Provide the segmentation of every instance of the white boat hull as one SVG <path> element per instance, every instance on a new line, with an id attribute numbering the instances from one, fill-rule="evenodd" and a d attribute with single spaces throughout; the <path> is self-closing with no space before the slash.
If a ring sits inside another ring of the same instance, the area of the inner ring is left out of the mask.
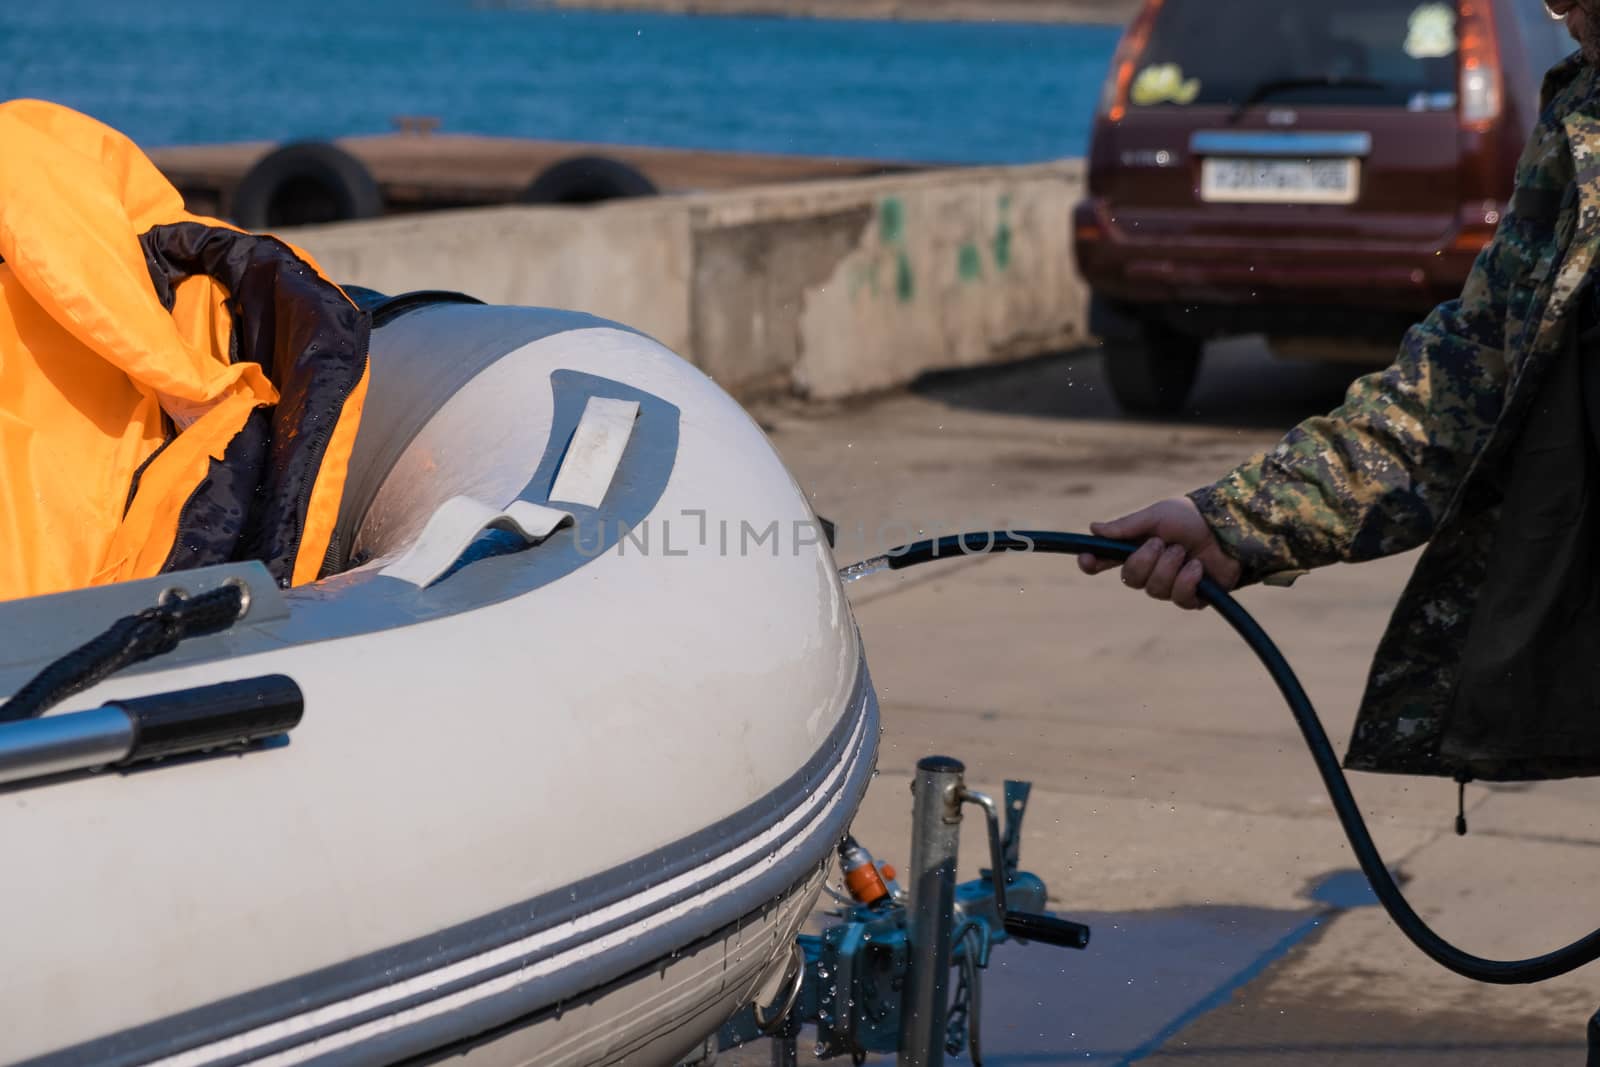
<path id="1" fill-rule="evenodd" d="M 672 1063 L 774 977 L 869 780 L 877 743 L 876 703 L 829 549 L 795 533 L 815 516 L 757 427 L 705 377 L 648 339 L 591 319 L 523 309 L 443 307 L 415 311 L 375 334 L 372 401 L 402 410 L 385 378 L 483 325 L 479 356 L 418 423 L 384 442 L 381 419 L 361 433 L 387 455 L 350 534 L 369 559 L 344 574 L 284 594 L 263 586 L 257 564 L 183 575 L 191 593 L 242 573 L 256 592 L 241 624 L 104 683 L 61 708 L 273 673 L 290 674 L 305 692 L 306 717 L 287 745 L 263 752 L 0 790 L 0 940 L 2 944 L 0 1062 L 184 1065 L 419 1062 L 466 1053 L 492 1063 Z M 562 465 L 586 396 L 633 398 L 641 413 L 602 507 L 572 510 L 580 520 L 533 548 L 490 548 L 424 588 L 385 573 L 443 501 L 465 493 L 494 506 L 546 493 Z M 12 691 L 40 664 L 173 584 L 158 580 L 2 605 L 0 691 Z M 576 539 L 614 519 L 655 538 L 653 551 L 619 542 L 594 555 Z M 780 546 L 718 546 L 719 524 L 780 529 Z"/>
<path id="2" fill-rule="evenodd" d="M 788 950 L 816 901 L 826 871 L 820 869 L 789 893 L 767 905 L 761 912 L 650 969 L 649 977 L 633 976 L 563 1005 L 562 1009 L 479 1038 L 458 1051 L 468 1064 L 495 1067 L 581 1067 L 593 1064 L 675 1065 L 696 1057 L 709 1035 L 745 1004 L 781 1000 L 788 975 Z"/>

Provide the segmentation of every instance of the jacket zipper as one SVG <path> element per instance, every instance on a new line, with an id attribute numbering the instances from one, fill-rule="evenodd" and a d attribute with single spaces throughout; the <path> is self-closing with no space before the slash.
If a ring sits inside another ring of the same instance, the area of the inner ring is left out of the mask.
<path id="1" fill-rule="evenodd" d="M 163 440 L 153 452 L 140 463 L 131 477 L 122 515 L 125 520 L 137 493 L 143 475 L 151 464 L 155 461 L 176 438 L 173 425 L 164 412 L 162 414 L 164 434 Z"/>

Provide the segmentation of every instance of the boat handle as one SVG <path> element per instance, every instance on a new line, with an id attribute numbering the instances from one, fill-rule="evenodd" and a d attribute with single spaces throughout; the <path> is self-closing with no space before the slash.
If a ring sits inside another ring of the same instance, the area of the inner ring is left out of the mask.
<path id="1" fill-rule="evenodd" d="M 411 546 L 398 558 L 383 568 L 380 574 L 405 581 L 423 590 L 449 572 L 476 538 L 486 530 L 496 529 L 517 535 L 528 546 L 539 544 L 572 518 L 571 513 L 529 501 L 517 500 L 500 510 L 471 497 L 458 495 L 449 499 L 437 508 Z"/>
<path id="2" fill-rule="evenodd" d="M 803 985 L 805 973 L 805 953 L 797 940 L 791 944 L 789 967 L 785 975 L 790 985 L 781 1009 L 770 1017 L 761 1005 L 753 1005 L 753 1014 L 760 1033 L 769 1036 L 777 1032 L 788 1019 L 797 1002 Z"/>
<path id="3" fill-rule="evenodd" d="M 961 786 L 959 790 L 959 801 L 983 808 L 992 865 L 990 876 L 996 911 L 1006 932 L 1023 940 L 1037 941 L 1066 948 L 1085 949 L 1089 943 L 1091 932 L 1087 925 L 1045 914 L 1008 910 L 1005 887 L 1011 873 L 1006 856 L 1006 847 L 1000 828 L 997 806 L 991 797 Z"/>

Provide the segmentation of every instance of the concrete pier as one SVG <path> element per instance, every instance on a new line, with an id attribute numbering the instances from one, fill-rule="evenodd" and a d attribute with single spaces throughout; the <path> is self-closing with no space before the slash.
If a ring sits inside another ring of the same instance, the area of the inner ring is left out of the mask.
<path id="1" fill-rule="evenodd" d="M 862 179 L 766 186 L 566 208 L 508 207 L 432 213 L 285 231 L 338 280 L 392 292 L 431 288 L 458 289 L 490 302 L 575 308 L 624 322 L 659 338 L 742 398 L 784 393 L 833 400 L 889 390 L 932 370 L 1007 361 L 1083 343 L 1086 295 L 1072 258 L 1070 215 L 1083 190 L 1083 164 L 1070 161 L 1026 166 L 942 170 Z"/>

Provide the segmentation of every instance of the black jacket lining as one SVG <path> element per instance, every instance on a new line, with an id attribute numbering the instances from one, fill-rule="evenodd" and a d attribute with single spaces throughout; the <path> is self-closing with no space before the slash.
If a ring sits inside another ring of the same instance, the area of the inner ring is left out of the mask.
<path id="1" fill-rule="evenodd" d="M 157 296 L 170 311 L 178 281 L 193 275 L 209 275 L 227 291 L 233 326 L 234 359 L 258 362 L 281 394 L 271 413 L 258 409 L 184 506 L 166 571 L 247 559 L 261 559 L 280 585 L 289 585 L 301 541 L 310 497 L 335 426 L 366 368 L 371 319 L 278 239 L 189 222 L 155 226 L 140 238 Z"/>

